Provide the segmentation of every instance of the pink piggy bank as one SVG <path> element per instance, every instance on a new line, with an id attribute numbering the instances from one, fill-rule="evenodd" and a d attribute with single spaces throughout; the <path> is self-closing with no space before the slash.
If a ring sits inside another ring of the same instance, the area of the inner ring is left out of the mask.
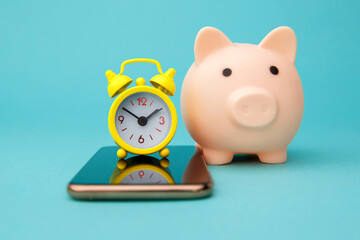
<path id="1" fill-rule="evenodd" d="M 301 81 L 294 64 L 296 56 L 297 42 L 295 32 L 290 27 L 279 27 L 269 33 L 258 45 L 233 43 L 218 28 L 206 27 L 199 31 L 195 41 L 195 62 L 188 71 L 183 83 L 181 95 L 181 106 L 182 116 L 186 127 L 192 137 L 200 147 L 208 164 L 226 164 L 232 161 L 234 154 L 257 154 L 261 162 L 268 163 L 284 163 L 287 159 L 287 147 L 295 136 L 302 121 L 304 103 L 302 86 Z"/>

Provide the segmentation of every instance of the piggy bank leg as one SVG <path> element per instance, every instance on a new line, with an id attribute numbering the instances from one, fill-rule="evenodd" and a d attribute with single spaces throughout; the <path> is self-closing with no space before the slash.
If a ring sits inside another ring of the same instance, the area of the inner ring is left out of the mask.
<path id="1" fill-rule="evenodd" d="M 266 163 L 268 163 L 277 164 L 286 162 L 287 158 L 287 150 L 285 149 L 281 150 L 280 150 L 269 152 L 263 153 L 259 153 L 258 156 L 261 162 Z"/>
<path id="2" fill-rule="evenodd" d="M 200 146 L 202 145 L 199 145 L 196 141 L 195 143 L 195 147 L 199 149 L 201 151 L 204 149 Z"/>
<path id="3" fill-rule="evenodd" d="M 230 163 L 232 161 L 233 157 L 234 154 L 230 152 L 225 151 L 221 151 L 207 148 L 203 148 L 203 154 L 205 158 L 206 163 L 212 165 L 221 165 Z"/>

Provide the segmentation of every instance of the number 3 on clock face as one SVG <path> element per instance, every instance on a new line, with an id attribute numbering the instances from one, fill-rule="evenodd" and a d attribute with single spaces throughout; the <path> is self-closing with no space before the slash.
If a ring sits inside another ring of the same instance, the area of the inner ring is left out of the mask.
<path id="1" fill-rule="evenodd" d="M 119 105 L 116 111 L 115 120 L 116 131 L 122 140 L 127 144 L 138 149 L 147 149 L 155 147 L 164 141 L 170 132 L 172 124 L 172 116 L 169 107 L 161 97 L 149 92 L 137 92 L 125 98 Z"/>

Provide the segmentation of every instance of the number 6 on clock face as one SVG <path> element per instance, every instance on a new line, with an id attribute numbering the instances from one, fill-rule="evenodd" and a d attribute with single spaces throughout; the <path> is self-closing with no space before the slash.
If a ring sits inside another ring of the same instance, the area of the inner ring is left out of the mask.
<path id="1" fill-rule="evenodd" d="M 127 144 L 138 149 L 147 149 L 155 147 L 164 141 L 170 132 L 172 124 L 172 118 L 170 108 L 163 99 L 153 93 L 147 92 L 138 92 L 126 97 L 118 106 L 115 117 L 115 124 L 116 130 L 121 139 Z"/>

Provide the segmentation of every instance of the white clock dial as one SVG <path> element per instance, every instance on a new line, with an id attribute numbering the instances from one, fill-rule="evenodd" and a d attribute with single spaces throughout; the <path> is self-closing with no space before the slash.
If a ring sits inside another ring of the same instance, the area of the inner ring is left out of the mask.
<path id="1" fill-rule="evenodd" d="M 164 176 L 157 172 L 152 170 L 137 170 L 127 175 L 120 183 L 123 184 L 169 184 L 169 183 Z"/>
<path id="2" fill-rule="evenodd" d="M 140 149 L 146 149 L 154 147 L 158 145 L 165 140 L 169 133 L 171 128 L 172 120 L 170 111 L 166 103 L 161 98 L 154 94 L 146 92 L 139 92 L 141 93 L 136 93 L 129 96 L 122 101 L 117 110 L 115 118 L 115 123 L 117 131 L 122 140 L 131 146 Z"/>

